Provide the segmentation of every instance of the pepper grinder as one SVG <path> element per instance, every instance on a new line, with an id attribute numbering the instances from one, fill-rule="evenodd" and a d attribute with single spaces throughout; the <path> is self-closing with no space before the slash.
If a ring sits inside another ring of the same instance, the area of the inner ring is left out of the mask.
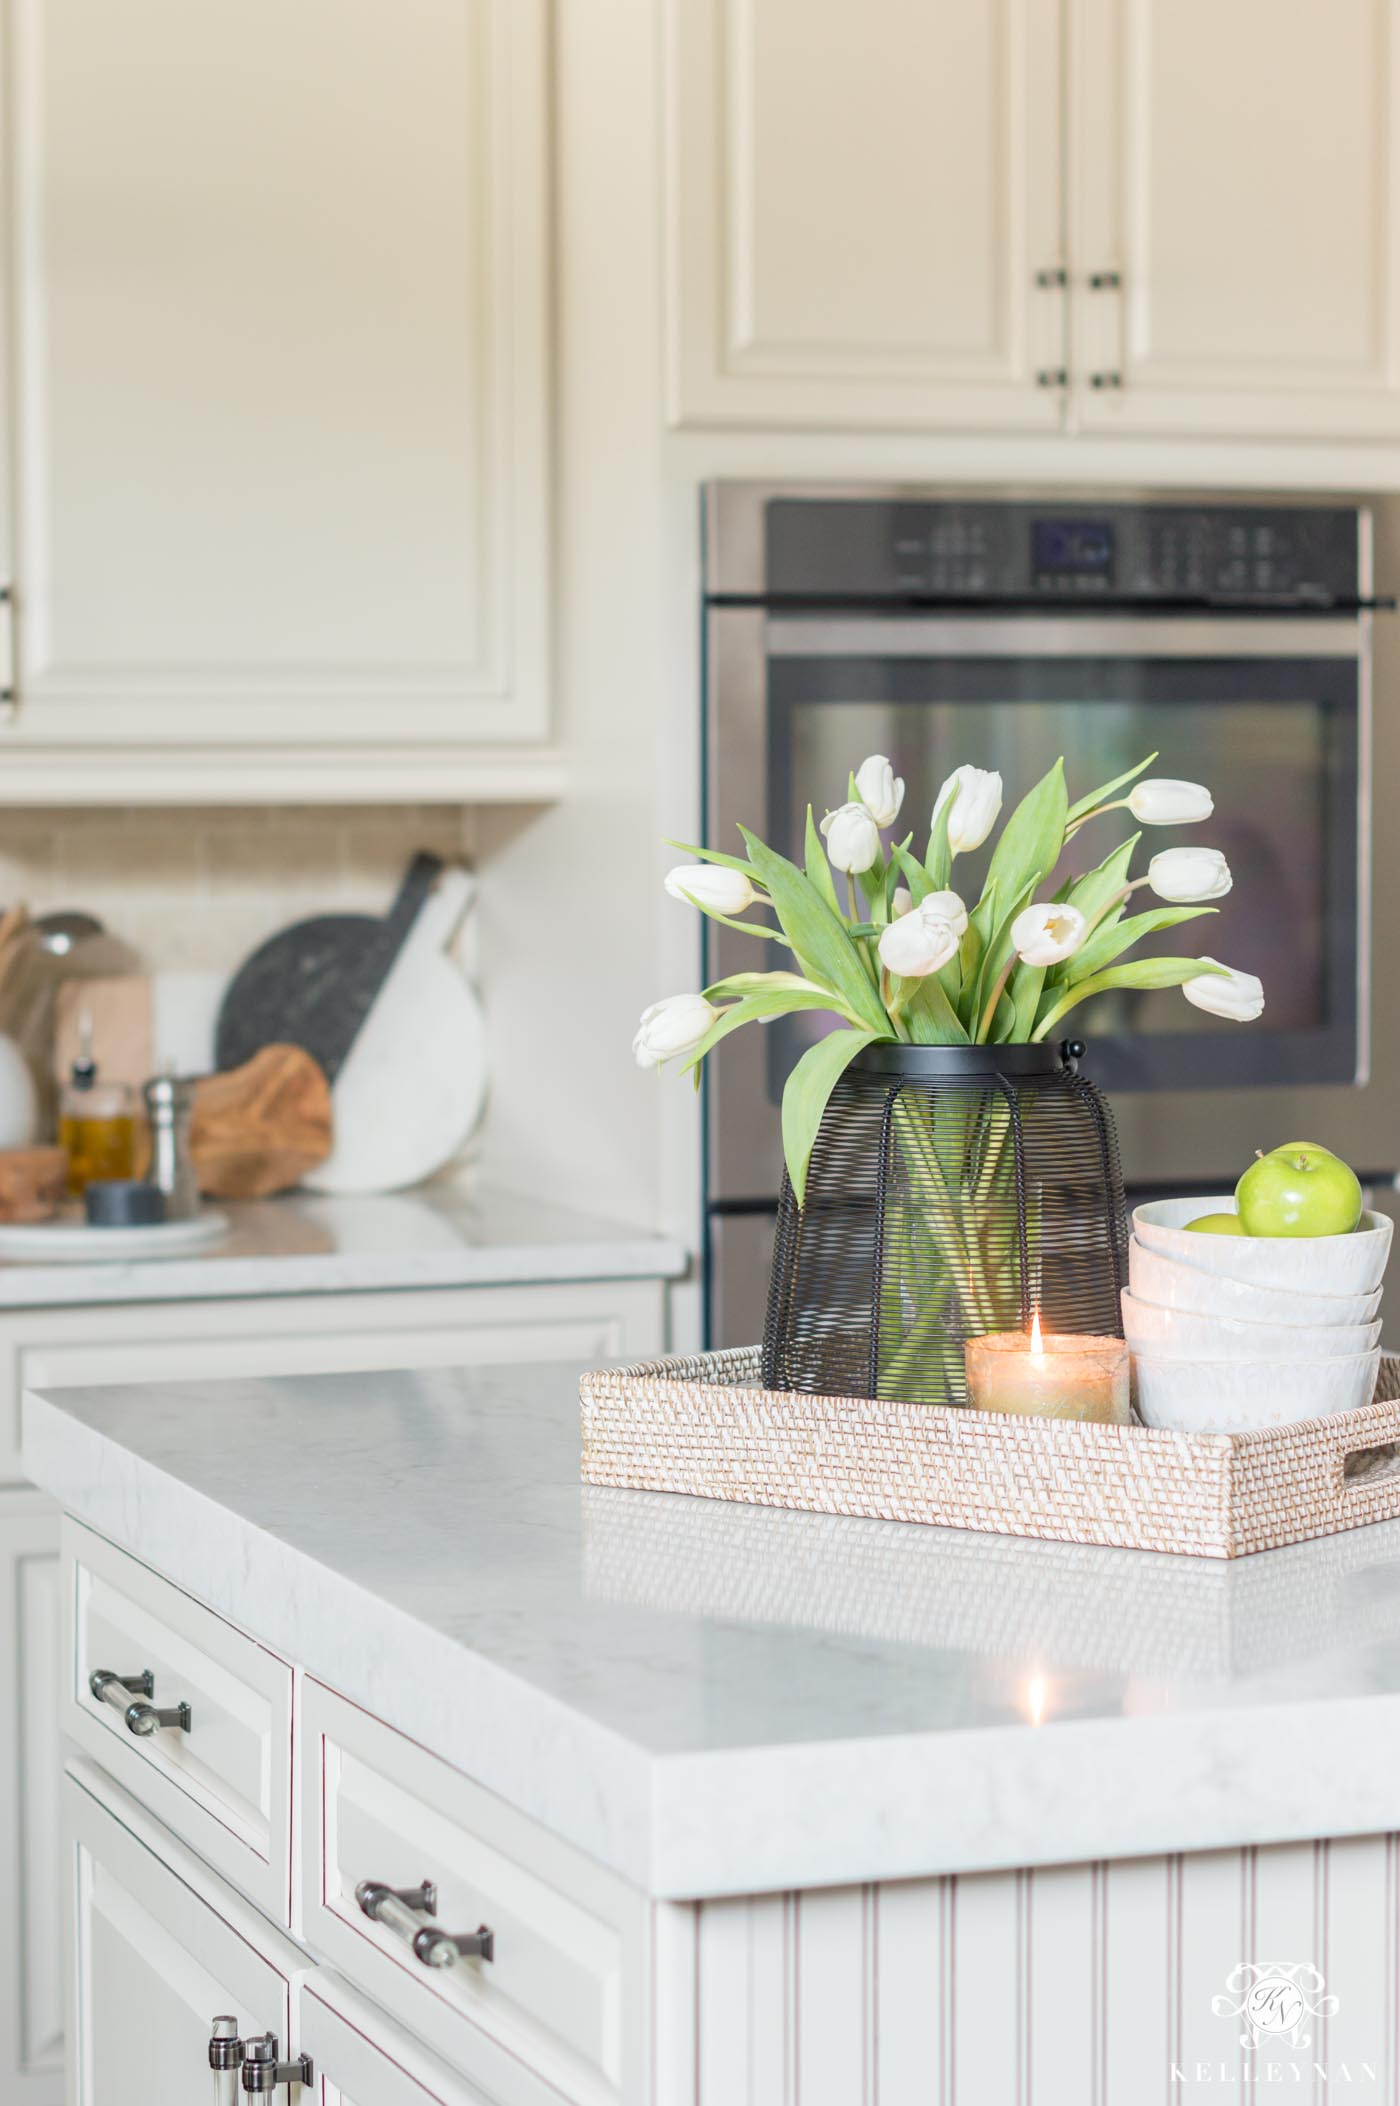
<path id="1" fill-rule="evenodd" d="M 190 1219 L 199 1211 L 199 1191 L 189 1148 L 189 1131 L 193 1102 L 193 1083 L 168 1071 L 146 1082 L 143 1091 L 152 1138 L 152 1156 L 148 1178 L 165 1195 L 165 1219 Z"/>

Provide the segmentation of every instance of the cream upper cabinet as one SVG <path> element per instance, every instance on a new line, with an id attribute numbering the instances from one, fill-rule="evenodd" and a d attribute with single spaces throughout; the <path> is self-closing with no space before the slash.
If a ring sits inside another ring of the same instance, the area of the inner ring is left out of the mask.
<path id="1" fill-rule="evenodd" d="M 1042 0 L 860 0 L 670 0 L 667 30 L 672 412 L 677 423 L 872 427 L 950 424 L 1053 430 L 1063 415 L 1058 374 L 1065 364 L 1062 219 L 1059 8 Z"/>
<path id="2" fill-rule="evenodd" d="M 1025 430 L 1394 439 L 1400 420 L 1400 3 L 1384 0 L 863 0 L 670 0 L 668 78 L 670 333 L 673 418 L 682 425 Z"/>
<path id="3" fill-rule="evenodd" d="M 1390 436 L 1400 430 L 1400 94 L 1393 0 L 1072 0 L 1069 123 L 1073 284 L 1074 416 L 1086 429 L 1321 436 Z"/>
<path id="4" fill-rule="evenodd" d="M 420 790 L 458 788 L 442 758 L 469 742 L 537 741 L 547 728 L 547 0 L 297 0 L 8 0 L 5 50 L 9 205 L 9 521 L 14 707 L 0 734 L 0 777 L 41 748 L 147 750 L 153 796 L 172 753 L 217 746 L 232 755 L 224 790 L 238 797 L 250 753 L 322 747 L 350 796 L 357 764 L 378 795 L 393 795 L 421 749 Z M 295 799 L 324 794 L 309 764 Z"/>

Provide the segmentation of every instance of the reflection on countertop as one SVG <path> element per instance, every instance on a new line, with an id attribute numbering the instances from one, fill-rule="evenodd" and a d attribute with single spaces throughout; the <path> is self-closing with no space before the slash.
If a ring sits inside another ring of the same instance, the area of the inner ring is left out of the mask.
<path id="1" fill-rule="evenodd" d="M 0 1263 L 0 1308 L 326 1292 L 680 1276 L 687 1266 L 686 1254 L 677 1243 L 645 1231 L 559 1208 L 530 1197 L 444 1181 L 392 1195 L 328 1196 L 295 1191 L 267 1200 L 226 1203 L 232 1230 L 221 1242 L 175 1259 L 64 1263 Z"/>
<path id="2" fill-rule="evenodd" d="M 735 1624 L 825 1632 L 886 1644 L 926 1647 L 1015 1663 L 1018 1673 L 1089 1671 L 1138 1681 L 1254 1678 L 1282 1665 L 1395 1637 L 1400 1627 L 1400 1520 L 1231 1562 L 1046 1542 L 586 1486 L 582 1494 L 584 1592 L 602 1601 Z"/>

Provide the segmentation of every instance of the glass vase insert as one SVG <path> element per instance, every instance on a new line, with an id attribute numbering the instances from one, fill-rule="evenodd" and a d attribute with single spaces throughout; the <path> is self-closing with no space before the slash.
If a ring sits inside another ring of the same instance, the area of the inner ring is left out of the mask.
<path id="1" fill-rule="evenodd" d="M 782 1187 L 763 1347 L 763 1377 L 766 1388 L 955 1405 L 968 1403 L 963 1348 L 970 1337 L 1029 1330 L 1036 1316 L 1045 1332 L 1122 1336 L 1120 1294 L 1126 1283 L 1127 1228 L 1116 1134 L 1108 1102 L 1076 1066 L 1081 1047 L 1072 1043 L 934 1047 L 879 1042 L 859 1054 L 836 1085 L 822 1118 L 800 1210 L 786 1176 Z"/>

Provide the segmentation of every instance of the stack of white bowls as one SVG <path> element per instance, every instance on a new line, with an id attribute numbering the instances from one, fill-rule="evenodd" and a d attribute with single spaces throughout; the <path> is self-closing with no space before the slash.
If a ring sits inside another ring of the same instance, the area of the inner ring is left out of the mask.
<path id="1" fill-rule="evenodd" d="M 1312 1238 L 1253 1238 L 1187 1230 L 1186 1224 L 1205 1214 L 1236 1211 L 1230 1197 L 1157 1201 L 1134 1210 L 1129 1286 L 1122 1299 L 1125 1334 L 1132 1358 L 1135 1404 L 1145 1424 L 1191 1431 L 1238 1432 L 1353 1410 L 1371 1401 L 1379 1369 L 1381 1284 L 1393 1236 L 1391 1219 L 1368 1211 L 1352 1234 Z"/>

